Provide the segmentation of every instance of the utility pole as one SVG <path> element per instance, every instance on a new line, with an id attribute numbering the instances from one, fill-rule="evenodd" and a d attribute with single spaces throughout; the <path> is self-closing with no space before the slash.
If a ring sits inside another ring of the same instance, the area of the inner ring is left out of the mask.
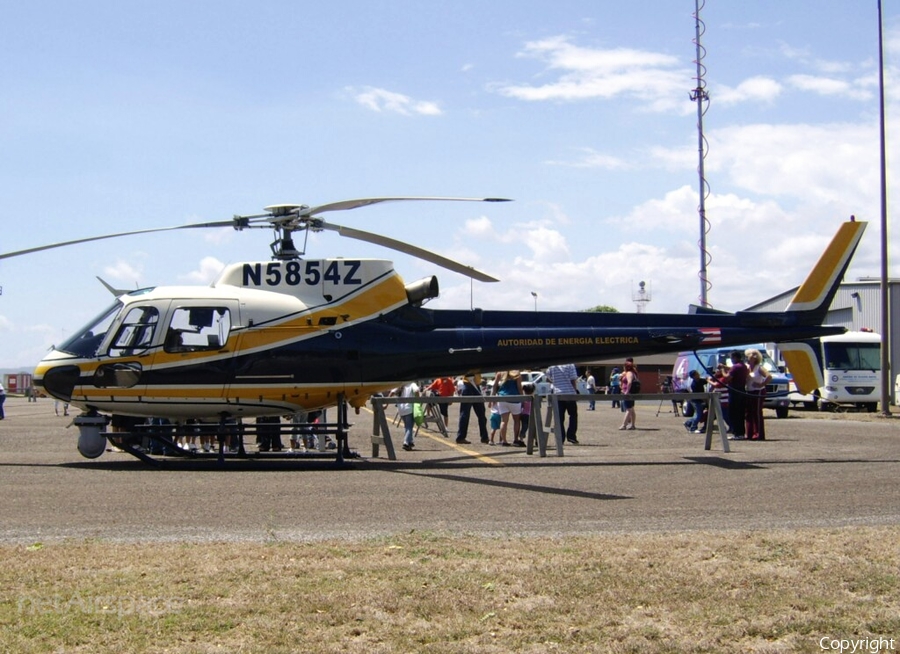
<path id="1" fill-rule="evenodd" d="M 881 185 L 881 290 L 881 414 L 886 417 L 891 415 L 890 404 L 891 391 L 890 384 L 891 380 L 890 357 L 891 344 L 890 333 L 890 313 L 888 263 L 888 226 L 887 203 L 886 158 L 885 111 L 884 88 L 883 37 L 882 11 L 882 2 L 877 0 L 878 18 L 880 125 Z"/>

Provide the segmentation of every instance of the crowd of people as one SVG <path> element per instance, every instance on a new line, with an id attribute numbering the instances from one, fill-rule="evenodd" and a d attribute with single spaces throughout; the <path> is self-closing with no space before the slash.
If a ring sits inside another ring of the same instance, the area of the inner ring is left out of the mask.
<path id="1" fill-rule="evenodd" d="M 499 371 L 488 384 L 478 375 L 464 375 L 454 380 L 442 376 L 427 384 L 412 382 L 393 390 L 390 395 L 398 398 L 441 397 L 453 396 L 484 399 L 461 402 L 456 437 L 457 444 L 469 444 L 468 432 L 471 415 L 475 414 L 480 441 L 484 444 L 505 447 L 525 447 L 532 411 L 532 397 L 536 391 L 535 384 L 529 381 L 523 381 L 521 372 L 517 370 Z M 573 363 L 551 365 L 544 373 L 552 393 L 569 396 L 583 393 L 592 396 L 588 401 L 588 412 L 596 409 L 596 400 L 592 397 L 603 390 L 588 367 L 581 376 Z M 615 368 L 606 391 L 623 397 L 613 401 L 613 406 L 620 409 L 625 417 L 621 429 L 635 429 L 636 416 L 633 401 L 624 396 L 640 394 L 640 381 L 632 358 L 625 360 L 622 370 Z M 397 403 L 397 417 L 402 422 L 404 432 L 403 449 L 409 451 L 415 449 L 415 434 L 425 419 L 424 402 L 409 401 Z M 566 442 L 578 445 L 578 401 L 574 399 L 558 400 L 560 429 Z M 445 427 L 449 428 L 450 417 L 447 403 L 436 403 Z"/>
<path id="2" fill-rule="evenodd" d="M 457 396 L 473 398 L 493 396 L 497 399 L 474 400 L 460 403 L 456 440 L 457 444 L 472 444 L 468 439 L 468 431 L 471 415 L 475 414 L 480 441 L 485 444 L 492 445 L 524 447 L 531 410 L 531 401 L 519 399 L 534 394 L 534 385 L 522 382 L 520 370 L 498 372 L 491 384 L 485 385 L 479 375 L 465 375 L 454 381 L 445 377 L 436 379 L 430 385 L 422 385 L 412 382 L 393 390 L 390 395 L 401 398 L 412 398 L 427 395 L 441 397 Z M 409 451 L 415 448 L 415 433 L 422 420 L 416 421 L 416 402 L 402 402 L 397 404 L 398 417 L 402 420 L 404 431 L 403 449 Z M 448 403 L 437 403 L 446 430 L 450 426 Z"/>
<path id="3" fill-rule="evenodd" d="M 456 443 L 469 445 L 468 432 L 471 416 L 475 414 L 479 437 L 482 444 L 524 447 L 532 409 L 530 397 L 536 391 L 533 383 L 523 381 L 519 370 L 498 372 L 488 385 L 477 376 L 467 375 L 454 380 L 445 377 L 436 379 L 427 385 L 409 384 L 397 389 L 391 394 L 403 397 L 436 396 L 483 397 L 482 401 L 460 403 Z M 766 440 L 763 416 L 766 386 L 772 377 L 762 364 L 763 358 L 758 349 L 734 350 L 729 366 L 721 362 L 714 371 L 691 370 L 678 390 L 694 394 L 718 392 L 729 439 Z M 624 414 L 619 430 L 637 430 L 635 400 L 628 397 L 641 394 L 641 381 L 633 358 L 627 358 L 621 366 L 613 367 L 606 387 L 601 387 L 589 367 L 580 375 L 572 363 L 549 366 L 546 371 L 546 381 L 550 384 L 551 392 L 569 396 L 584 393 L 588 394 L 587 411 L 597 408 L 594 395 L 605 392 L 614 396 L 609 405 Z M 672 400 L 684 410 L 685 428 L 692 433 L 705 433 L 710 407 L 704 398 L 693 397 L 684 401 Z M 578 400 L 568 399 L 558 400 L 560 430 L 567 443 L 578 444 Z M 403 449 L 414 450 L 417 425 L 414 414 L 414 402 L 398 404 L 398 414 L 404 425 Z M 449 428 L 449 404 L 439 403 L 440 412 L 445 425 Z"/>
<path id="4" fill-rule="evenodd" d="M 719 362 L 712 375 L 704 377 L 696 370 L 690 370 L 683 391 L 691 393 L 717 392 L 722 394 L 720 401 L 729 437 L 733 440 L 766 440 L 763 412 L 766 385 L 771 381 L 771 375 L 762 364 L 763 358 L 759 350 L 750 348 L 744 351 L 734 350 L 730 356 L 731 366 Z M 687 430 L 696 433 L 704 433 L 709 414 L 709 407 L 704 400 L 693 397 L 685 408 L 685 416 L 689 418 L 684 423 Z"/>

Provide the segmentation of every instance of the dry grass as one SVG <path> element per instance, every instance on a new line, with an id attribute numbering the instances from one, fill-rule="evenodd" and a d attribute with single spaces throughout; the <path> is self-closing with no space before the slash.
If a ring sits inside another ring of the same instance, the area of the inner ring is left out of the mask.
<path id="1" fill-rule="evenodd" d="M 127 544 L 87 542 L 0 547 L 0 652 L 481 652 L 820 652 L 820 638 L 900 637 L 900 527 L 762 533 L 682 533 L 565 538 L 501 539 L 417 533 L 363 542 L 167 544 Z"/>

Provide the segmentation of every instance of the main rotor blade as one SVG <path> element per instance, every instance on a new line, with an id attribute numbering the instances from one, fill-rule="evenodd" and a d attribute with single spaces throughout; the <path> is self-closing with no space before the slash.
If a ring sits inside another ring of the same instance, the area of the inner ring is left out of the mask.
<path id="1" fill-rule="evenodd" d="M 414 196 L 402 196 L 398 197 L 365 198 L 335 202 L 301 210 L 300 216 L 306 217 L 325 212 L 332 211 L 348 210 L 385 202 L 406 201 L 455 201 L 478 202 L 508 202 L 512 200 L 501 198 L 477 198 Z"/>
<path id="2" fill-rule="evenodd" d="M 155 228 L 118 233 L 84 238 L 40 246 L 23 250 L 5 253 L 0 253 L 0 260 L 46 250 L 77 244 L 127 236 L 174 230 L 202 228 L 225 227 L 234 227 L 235 223 L 232 219 L 227 221 L 220 221 L 183 225 L 171 227 Z"/>
<path id="3" fill-rule="evenodd" d="M 430 262 L 478 281 L 487 282 L 498 282 L 499 280 L 470 266 L 459 263 L 443 256 L 413 245 L 385 236 L 329 223 L 323 221 L 318 227 L 338 232 L 342 236 L 348 237 L 386 247 Z"/>

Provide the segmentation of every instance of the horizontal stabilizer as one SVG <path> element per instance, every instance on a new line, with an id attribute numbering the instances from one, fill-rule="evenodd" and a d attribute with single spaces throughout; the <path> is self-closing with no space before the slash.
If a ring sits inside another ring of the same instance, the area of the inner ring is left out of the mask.
<path id="1" fill-rule="evenodd" d="M 98 276 L 96 278 L 100 281 L 103 286 L 108 290 L 116 297 L 129 293 L 129 290 L 125 289 L 118 289 L 114 287 Z"/>
<path id="2" fill-rule="evenodd" d="M 726 311 L 716 309 L 709 307 L 699 305 L 691 304 L 688 310 L 688 315 L 726 315 L 730 313 Z"/>

